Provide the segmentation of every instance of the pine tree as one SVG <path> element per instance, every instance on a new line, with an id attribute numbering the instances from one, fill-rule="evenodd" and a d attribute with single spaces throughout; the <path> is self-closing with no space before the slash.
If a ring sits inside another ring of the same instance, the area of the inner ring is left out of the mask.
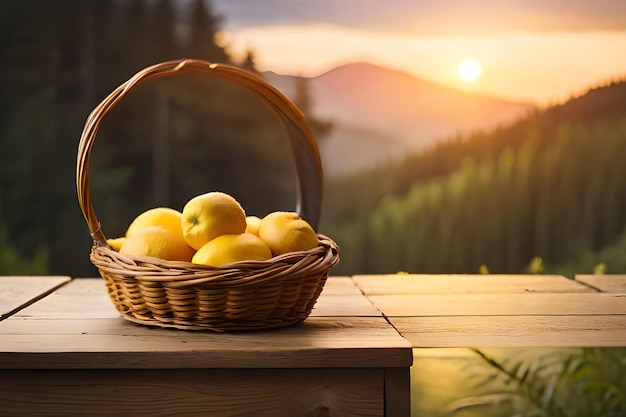
<path id="1" fill-rule="evenodd" d="M 309 79 L 300 76 L 295 78 L 295 85 L 294 104 L 302 111 L 310 125 L 313 132 L 317 139 L 322 139 L 326 138 L 334 127 L 334 122 L 328 119 L 324 120 L 319 118 L 314 115 L 314 105 L 309 86 Z"/>
<path id="2" fill-rule="evenodd" d="M 246 55 L 245 57 L 240 65 L 240 67 L 248 71 L 259 74 L 258 73 L 258 71 L 256 67 L 255 54 L 253 50 L 249 49 L 246 51 Z"/>
<path id="3" fill-rule="evenodd" d="M 189 29 L 186 44 L 187 57 L 203 59 L 218 63 L 229 63 L 230 59 L 223 46 L 219 44 L 219 33 L 221 26 L 221 18 L 217 16 L 211 7 L 211 3 L 204 0 L 193 0 L 189 8 L 188 15 Z"/>

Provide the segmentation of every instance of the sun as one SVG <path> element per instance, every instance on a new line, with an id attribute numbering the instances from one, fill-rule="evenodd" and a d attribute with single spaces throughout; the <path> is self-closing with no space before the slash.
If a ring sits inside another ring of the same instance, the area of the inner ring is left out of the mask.
<path id="1" fill-rule="evenodd" d="M 457 73 L 460 79 L 465 82 L 470 83 L 475 81 L 481 76 L 482 72 L 482 67 L 480 63 L 476 60 L 472 58 L 467 58 L 458 63 L 457 69 Z"/>

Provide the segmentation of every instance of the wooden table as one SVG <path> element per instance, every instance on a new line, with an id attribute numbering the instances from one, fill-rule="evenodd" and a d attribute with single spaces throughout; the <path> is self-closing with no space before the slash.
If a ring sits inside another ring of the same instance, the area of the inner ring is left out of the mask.
<path id="1" fill-rule="evenodd" d="M 181 415 L 190 416 L 407 416 L 411 415 L 410 378 L 413 348 L 506 347 L 626 347 L 626 276 L 576 276 L 576 280 L 547 275 L 363 275 L 351 277 L 330 277 L 312 315 L 302 325 L 263 332 L 222 334 L 147 328 L 122 320 L 109 300 L 100 279 L 70 279 L 66 277 L 0 277 L 0 415 L 129 416 Z"/>
<path id="2" fill-rule="evenodd" d="M 415 348 L 462 347 L 626 347 L 626 275 L 578 276 L 573 280 L 562 276 L 550 275 L 370 275 L 352 277 L 368 298 Z"/>
<path id="3" fill-rule="evenodd" d="M 0 416 L 161 416 L 410 416 L 409 368 L 412 362 L 411 347 L 361 293 L 350 278 L 330 278 L 312 315 L 303 324 L 282 329 L 248 333 L 189 332 L 140 326 L 122 319 L 109 299 L 102 279 L 70 279 L 66 277 L 0 277 L 0 404 Z"/>

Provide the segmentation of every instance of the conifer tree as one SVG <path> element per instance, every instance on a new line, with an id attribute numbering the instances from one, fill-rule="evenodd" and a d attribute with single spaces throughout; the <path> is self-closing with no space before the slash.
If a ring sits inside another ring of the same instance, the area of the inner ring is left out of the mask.
<path id="1" fill-rule="evenodd" d="M 314 105 L 310 89 L 309 79 L 300 76 L 295 78 L 295 85 L 294 104 L 302 111 L 310 125 L 313 132 L 317 139 L 323 139 L 327 137 L 335 125 L 332 120 L 326 120 L 316 117 L 314 113 Z"/>
<path id="2" fill-rule="evenodd" d="M 193 0 L 189 8 L 188 13 L 189 30 L 186 43 L 187 47 L 187 57 L 204 59 L 210 61 L 218 63 L 229 63 L 230 59 L 223 46 L 218 44 L 221 25 L 221 18 L 211 9 L 211 3 L 201 0 Z"/>

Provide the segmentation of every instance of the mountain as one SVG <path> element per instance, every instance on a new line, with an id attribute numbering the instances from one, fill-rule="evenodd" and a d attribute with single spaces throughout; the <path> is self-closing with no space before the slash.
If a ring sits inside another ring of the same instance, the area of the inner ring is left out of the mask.
<path id="1" fill-rule="evenodd" d="M 505 101 L 479 94 L 462 91 L 425 81 L 404 72 L 385 68 L 363 62 L 342 65 L 316 77 L 307 78 L 315 117 L 334 120 L 336 126 L 329 137 L 322 139 L 320 145 L 325 171 L 330 175 L 344 173 L 381 164 L 390 159 L 405 155 L 407 151 L 413 151 L 430 145 L 441 139 L 459 132 L 489 128 L 509 123 L 527 114 L 534 107 L 527 103 Z M 263 74 L 265 79 L 289 97 L 293 98 L 297 77 L 268 72 Z"/>

